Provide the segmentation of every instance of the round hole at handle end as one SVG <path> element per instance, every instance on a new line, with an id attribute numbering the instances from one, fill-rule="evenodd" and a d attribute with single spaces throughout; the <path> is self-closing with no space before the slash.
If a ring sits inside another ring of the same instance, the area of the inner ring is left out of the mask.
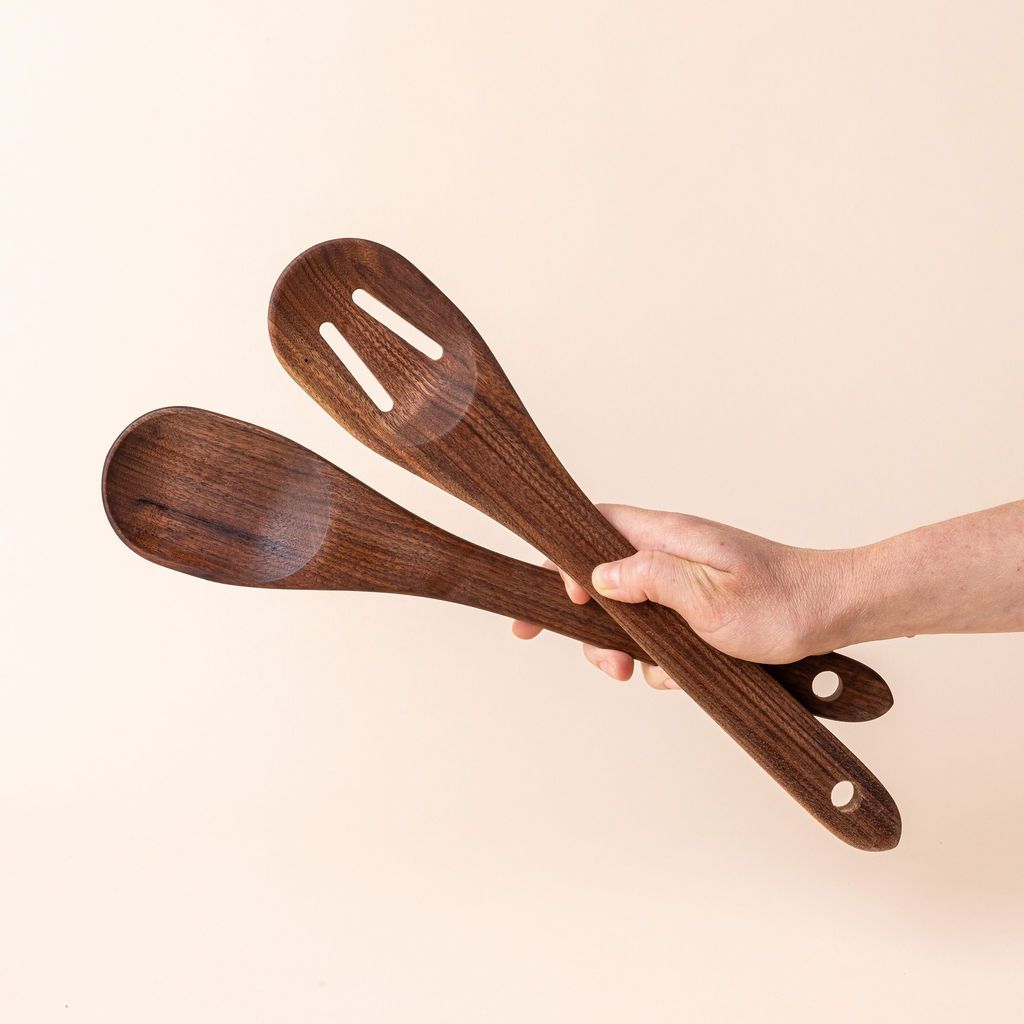
<path id="1" fill-rule="evenodd" d="M 831 802 L 836 809 L 845 812 L 855 811 L 861 802 L 861 793 L 858 787 L 852 782 L 848 780 L 842 780 L 833 787 L 831 793 Z"/>
<path id="2" fill-rule="evenodd" d="M 834 701 L 839 697 L 843 690 L 842 678 L 835 671 L 823 671 L 816 674 L 811 683 L 811 688 L 815 697 L 826 702 Z"/>

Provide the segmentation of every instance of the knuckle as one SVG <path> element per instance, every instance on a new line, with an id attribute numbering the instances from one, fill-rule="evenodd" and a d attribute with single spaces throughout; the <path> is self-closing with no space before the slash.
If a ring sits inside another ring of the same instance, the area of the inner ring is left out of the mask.
<path id="1" fill-rule="evenodd" d="M 625 563 L 627 577 L 639 581 L 655 578 L 659 571 L 658 567 L 659 561 L 654 551 L 645 549 L 640 551 Z"/>
<path id="2" fill-rule="evenodd" d="M 726 626 L 735 615 L 735 608 L 730 594 L 721 587 L 718 579 L 708 567 L 701 564 L 688 564 L 687 569 L 689 576 L 688 589 L 693 605 L 692 613 L 698 616 L 703 630 L 714 632 Z"/>

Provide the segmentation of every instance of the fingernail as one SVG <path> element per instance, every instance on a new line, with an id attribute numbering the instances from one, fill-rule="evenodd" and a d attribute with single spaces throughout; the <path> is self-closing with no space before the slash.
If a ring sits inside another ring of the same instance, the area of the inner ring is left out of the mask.
<path id="1" fill-rule="evenodd" d="M 600 591 L 610 591 L 616 589 L 620 582 L 621 571 L 619 562 L 599 564 L 593 571 L 592 580 L 594 587 Z"/>

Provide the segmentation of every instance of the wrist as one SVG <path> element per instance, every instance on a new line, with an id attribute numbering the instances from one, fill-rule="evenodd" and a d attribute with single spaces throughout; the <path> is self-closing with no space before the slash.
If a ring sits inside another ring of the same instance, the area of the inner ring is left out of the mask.
<path id="1" fill-rule="evenodd" d="M 878 544 L 863 547 L 827 550 L 805 549 L 801 551 L 802 574 L 800 590 L 802 608 L 800 645 L 805 655 L 823 653 L 870 640 L 899 634 L 890 632 L 887 619 L 892 610 L 890 597 L 885 590 L 893 580 L 893 570 L 888 553 Z"/>
<path id="2" fill-rule="evenodd" d="M 914 621 L 922 605 L 915 590 L 923 582 L 913 559 L 898 541 L 903 538 L 893 538 L 865 546 L 826 552 L 831 568 L 832 589 L 829 601 L 827 636 L 832 649 L 869 641 L 911 635 L 926 629 L 926 623 Z"/>
<path id="3" fill-rule="evenodd" d="M 866 567 L 858 549 L 798 549 L 798 570 L 796 577 L 797 636 L 796 643 L 800 657 L 828 652 L 858 642 L 851 638 L 863 620 L 863 595 L 866 590 L 860 582 Z"/>
<path id="4" fill-rule="evenodd" d="M 871 639 L 879 632 L 878 618 L 880 606 L 878 580 L 880 569 L 879 553 L 872 544 L 868 546 L 828 551 L 834 570 L 829 615 L 829 640 L 833 650 Z"/>

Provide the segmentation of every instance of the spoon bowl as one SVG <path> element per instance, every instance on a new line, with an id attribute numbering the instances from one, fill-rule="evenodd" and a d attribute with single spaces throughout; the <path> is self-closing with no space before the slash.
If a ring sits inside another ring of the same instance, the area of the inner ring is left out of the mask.
<path id="1" fill-rule="evenodd" d="M 186 409 L 161 409 L 143 416 L 124 430 L 111 448 L 103 471 L 103 501 L 112 527 L 130 548 L 152 561 L 185 573 L 238 585 L 265 586 L 295 575 L 316 555 L 328 533 L 331 519 L 331 487 L 323 471 L 324 461 L 299 446 L 267 433 L 255 447 L 248 426 L 220 417 L 212 434 L 210 421 Z"/>

